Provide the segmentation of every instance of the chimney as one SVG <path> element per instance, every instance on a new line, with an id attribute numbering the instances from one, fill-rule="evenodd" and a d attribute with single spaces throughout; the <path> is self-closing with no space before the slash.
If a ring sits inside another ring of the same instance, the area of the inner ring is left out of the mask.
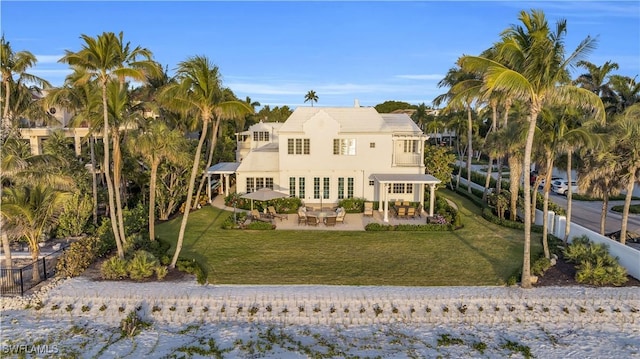
<path id="1" fill-rule="evenodd" d="M 360 100 L 356 99 L 354 101 L 354 107 L 359 108 L 360 106 L 359 101 Z"/>

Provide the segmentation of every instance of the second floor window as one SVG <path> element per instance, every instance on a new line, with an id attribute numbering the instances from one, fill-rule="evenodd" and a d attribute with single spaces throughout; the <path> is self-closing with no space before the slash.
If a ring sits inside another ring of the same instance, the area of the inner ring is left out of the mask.
<path id="1" fill-rule="evenodd" d="M 310 155 L 310 139 L 306 138 L 289 138 L 287 141 L 287 153 L 290 155 L 296 154 L 297 155 Z"/>
<path id="2" fill-rule="evenodd" d="M 407 153 L 418 153 L 418 140 L 404 140 L 404 152 Z"/>
<path id="3" fill-rule="evenodd" d="M 356 139 L 333 139 L 333 154 L 336 155 L 352 155 L 350 156 L 356 155 Z"/>
<path id="4" fill-rule="evenodd" d="M 270 139 L 270 135 L 268 131 L 254 131 L 253 134 L 253 141 L 264 141 L 268 142 Z"/>

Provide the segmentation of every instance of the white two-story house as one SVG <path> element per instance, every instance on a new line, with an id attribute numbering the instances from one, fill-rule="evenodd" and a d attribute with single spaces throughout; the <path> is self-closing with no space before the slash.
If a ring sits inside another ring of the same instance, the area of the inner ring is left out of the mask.
<path id="1" fill-rule="evenodd" d="M 236 165 L 226 164 L 227 172 L 236 174 L 236 192 L 241 193 L 252 192 L 264 187 L 299 197 L 306 205 L 330 206 L 346 198 L 358 197 L 379 202 L 379 208 L 388 220 L 386 202 L 399 200 L 423 203 L 425 184 L 433 192 L 439 180 L 425 173 L 424 156 L 424 146 L 427 138 L 407 114 L 380 114 L 372 107 L 356 107 L 298 107 L 284 123 L 259 123 L 250 127 L 248 131 L 237 134 Z M 433 216 L 433 204 L 429 208 L 429 214 Z"/>

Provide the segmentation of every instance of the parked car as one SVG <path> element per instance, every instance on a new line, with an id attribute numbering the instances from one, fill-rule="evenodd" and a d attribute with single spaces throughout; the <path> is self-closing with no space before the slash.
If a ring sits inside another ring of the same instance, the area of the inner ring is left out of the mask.
<path id="1" fill-rule="evenodd" d="M 559 180 L 563 180 L 562 179 L 561 177 L 557 177 L 553 176 L 551 179 L 551 183 L 553 184 L 553 181 Z M 544 179 L 540 181 L 539 188 L 542 189 L 543 189 L 545 184 L 545 180 Z"/>
<path id="2" fill-rule="evenodd" d="M 556 180 L 551 183 L 551 191 L 558 194 L 562 195 L 566 195 L 568 190 L 569 190 L 569 183 L 568 181 L 563 179 L 564 180 Z M 572 193 L 573 193 L 577 192 L 578 186 L 576 181 L 572 181 L 571 184 L 571 189 Z"/>

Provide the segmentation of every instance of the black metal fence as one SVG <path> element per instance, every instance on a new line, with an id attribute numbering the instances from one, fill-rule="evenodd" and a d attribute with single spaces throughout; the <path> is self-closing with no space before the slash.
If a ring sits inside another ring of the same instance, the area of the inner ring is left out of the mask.
<path id="1" fill-rule="evenodd" d="M 19 268 L 0 268 L 0 292 L 2 296 L 13 295 L 23 295 L 28 290 L 34 287 L 38 284 L 54 276 L 58 257 L 65 251 L 67 247 L 62 247 L 61 249 Z M 38 271 L 38 276 L 34 275 L 34 271 Z"/>

